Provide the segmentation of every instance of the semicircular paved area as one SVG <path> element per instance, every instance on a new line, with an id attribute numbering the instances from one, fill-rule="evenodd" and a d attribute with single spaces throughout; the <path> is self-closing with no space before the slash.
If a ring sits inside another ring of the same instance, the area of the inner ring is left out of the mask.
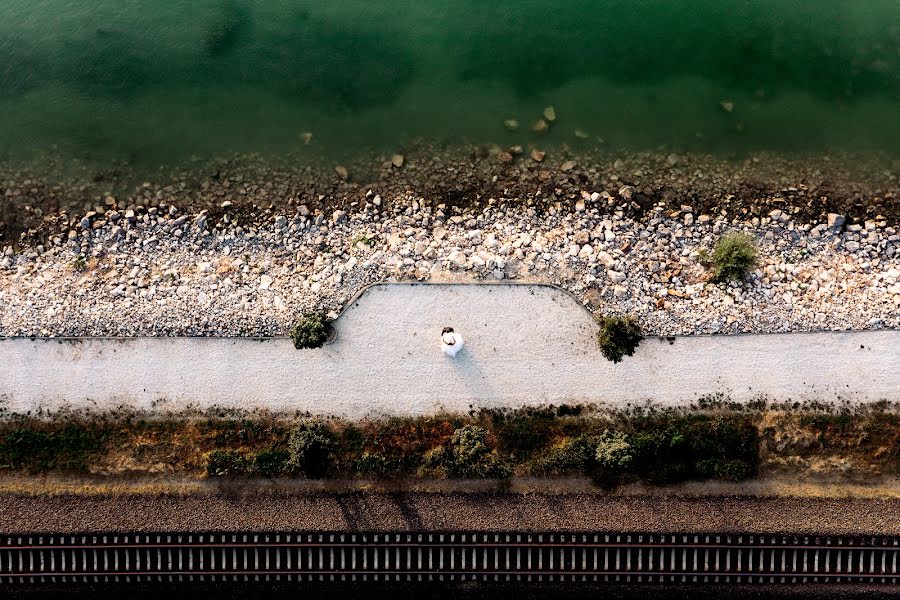
<path id="1" fill-rule="evenodd" d="M 595 403 L 622 406 L 652 402 L 668 405 L 686 404 L 708 395 L 723 394 L 738 402 L 756 399 L 872 402 L 900 399 L 900 331 L 714 336 L 644 340 L 634 357 L 614 365 L 603 358 L 595 340 L 596 326 L 587 311 L 571 296 L 556 288 L 538 285 L 381 284 L 370 288 L 348 306 L 336 323 L 337 340 L 321 349 L 296 351 L 289 340 L 169 338 L 54 340 L 9 339 L 0 341 L 0 401 L 13 413 L 66 407 L 105 410 L 123 405 L 135 409 L 230 408 L 299 411 L 348 417 L 427 414 L 442 411 L 467 411 L 473 408 L 571 403 Z M 467 339 L 465 348 L 455 359 L 443 355 L 438 344 L 442 326 L 453 326 Z"/>

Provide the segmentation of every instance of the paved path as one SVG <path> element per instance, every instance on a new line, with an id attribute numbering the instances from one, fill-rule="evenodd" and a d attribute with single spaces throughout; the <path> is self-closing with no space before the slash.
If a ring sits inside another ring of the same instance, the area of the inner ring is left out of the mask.
<path id="1" fill-rule="evenodd" d="M 900 400 L 900 331 L 690 337 L 670 341 L 646 339 L 635 356 L 615 366 L 603 358 L 595 341 L 596 328 L 589 314 L 568 294 L 552 287 L 524 285 L 437 285 L 393 284 L 371 287 L 336 321 L 337 341 L 319 350 L 295 351 L 289 340 L 168 338 L 123 340 L 93 339 L 74 341 L 12 339 L 0 341 L 0 400 L 13 412 L 64 407 L 110 409 L 123 405 L 138 409 L 195 407 L 266 408 L 276 411 L 298 411 L 354 417 L 384 414 L 427 414 L 441 410 L 466 411 L 473 408 L 571 402 L 606 403 L 620 407 L 651 402 L 668 405 L 686 404 L 717 392 L 742 402 L 765 396 L 772 399 L 870 402 L 883 399 Z M 439 350 L 439 334 L 444 325 L 452 325 L 466 337 L 466 348 L 453 360 Z"/>

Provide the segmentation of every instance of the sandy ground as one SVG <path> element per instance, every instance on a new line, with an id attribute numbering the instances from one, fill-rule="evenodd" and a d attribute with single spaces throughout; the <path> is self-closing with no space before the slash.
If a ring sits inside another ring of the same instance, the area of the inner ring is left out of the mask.
<path id="1" fill-rule="evenodd" d="M 139 410 L 177 410 L 215 407 L 301 411 L 352 418 L 380 415 L 421 415 L 440 411 L 465 412 L 472 408 L 515 407 L 553 403 L 594 403 L 623 407 L 651 402 L 662 405 L 686 404 L 717 393 L 741 402 L 754 399 L 870 402 L 895 398 L 900 382 L 900 331 L 712 336 L 644 340 L 634 357 L 615 365 L 604 359 L 595 340 L 596 326 L 588 313 L 569 294 L 552 287 L 532 285 L 437 285 L 391 284 L 374 286 L 348 306 L 336 323 L 337 340 L 321 349 L 297 351 L 288 340 L 172 338 L 53 340 L 9 339 L 0 341 L 0 396 L 7 410 L 18 413 L 68 408 L 110 411 L 122 406 Z M 440 352 L 440 330 L 449 324 L 466 338 L 466 346 L 454 360 Z"/>

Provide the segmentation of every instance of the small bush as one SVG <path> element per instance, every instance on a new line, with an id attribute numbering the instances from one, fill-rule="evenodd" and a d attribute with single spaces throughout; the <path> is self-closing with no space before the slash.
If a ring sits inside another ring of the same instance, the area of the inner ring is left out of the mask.
<path id="1" fill-rule="evenodd" d="M 330 323 L 326 317 L 325 313 L 321 311 L 316 311 L 304 314 L 301 318 L 290 331 L 290 336 L 296 349 L 309 349 L 322 347 L 327 340 L 330 328 Z"/>
<path id="2" fill-rule="evenodd" d="M 616 432 L 605 430 L 601 435 L 596 447 L 595 454 L 595 460 L 600 467 L 609 471 L 621 472 L 630 467 L 633 457 L 632 448 L 627 435 L 623 432 Z"/>
<path id="3" fill-rule="evenodd" d="M 291 432 L 289 439 L 289 448 L 290 458 L 287 464 L 291 470 L 299 472 L 311 478 L 322 478 L 331 466 L 331 457 L 335 444 L 334 437 L 331 431 L 322 423 L 308 423 L 296 426 Z"/>
<path id="4" fill-rule="evenodd" d="M 732 232 L 721 237 L 716 244 L 710 261 L 712 265 L 713 274 L 712 281 L 719 283 L 742 280 L 755 266 L 757 257 L 757 251 L 754 239 L 749 235 L 737 232 Z"/>
<path id="5" fill-rule="evenodd" d="M 358 473 L 372 475 L 387 475 L 391 469 L 389 461 L 382 455 L 368 452 L 364 452 L 353 462 L 353 469 Z"/>
<path id="6" fill-rule="evenodd" d="M 275 449 L 266 449 L 260 451 L 254 456 L 253 463 L 253 468 L 256 473 L 265 477 L 272 477 L 283 473 L 287 471 L 290 458 L 290 454 L 287 450 Z"/>
<path id="7" fill-rule="evenodd" d="M 539 473 L 551 475 L 559 475 L 583 473 L 594 463 L 596 436 L 579 435 L 579 436 L 564 439 L 541 455 L 534 463 L 534 469 Z"/>
<path id="8" fill-rule="evenodd" d="M 252 468 L 252 460 L 242 452 L 237 450 L 214 450 L 207 455 L 206 462 L 206 471 L 208 476 L 230 476 L 243 474 L 247 474 Z"/>
<path id="9" fill-rule="evenodd" d="M 643 334 L 639 325 L 632 317 L 606 317 L 601 320 L 598 341 L 604 357 L 617 364 L 626 356 L 632 356 L 643 338 Z"/>
<path id="10" fill-rule="evenodd" d="M 467 425 L 455 430 L 450 443 L 450 452 L 446 455 L 445 466 L 448 475 L 455 477 L 495 477 L 499 478 L 508 477 L 511 472 L 511 468 L 492 453 L 486 443 L 486 431 L 481 426 Z"/>

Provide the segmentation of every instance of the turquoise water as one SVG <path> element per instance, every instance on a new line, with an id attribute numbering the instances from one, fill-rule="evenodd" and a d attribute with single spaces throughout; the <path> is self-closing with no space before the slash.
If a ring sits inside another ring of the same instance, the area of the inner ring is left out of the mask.
<path id="1" fill-rule="evenodd" d="M 416 0 L 311 2 L 299 0 L 5 0 L 0 6 L 0 154 L 13 161 L 49 151 L 90 160 L 121 160 L 149 166 L 232 152 L 288 153 L 298 150 L 332 157 L 395 151 L 416 137 L 443 142 L 525 143 L 544 106 L 553 104 L 559 117 L 545 143 L 602 144 L 606 147 L 695 149 L 722 152 L 763 149 L 810 151 L 874 149 L 897 155 L 900 126 L 900 3 L 896 0 L 586 0 L 550 1 Z M 502 126 L 509 117 L 520 120 L 521 130 L 512 134 Z"/>

